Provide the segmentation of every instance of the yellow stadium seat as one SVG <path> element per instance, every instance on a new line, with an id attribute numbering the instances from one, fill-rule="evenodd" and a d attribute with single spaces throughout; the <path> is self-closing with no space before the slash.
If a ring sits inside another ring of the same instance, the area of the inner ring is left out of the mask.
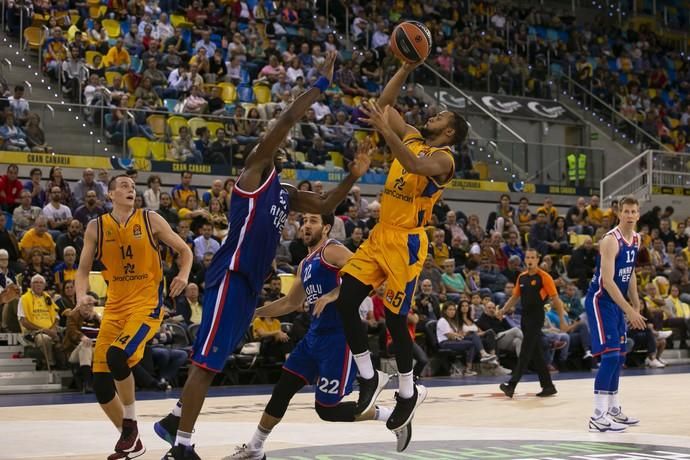
<path id="1" fill-rule="evenodd" d="M 484 180 L 488 179 L 489 172 L 488 171 L 488 165 L 484 162 L 474 162 L 473 167 L 474 170 L 479 174 L 479 178 L 480 180 Z"/>
<path id="2" fill-rule="evenodd" d="M 95 271 L 91 271 L 89 274 L 89 290 L 97 294 L 100 299 L 104 299 L 107 295 L 107 285 L 103 277 L 101 272 Z"/>
<path id="3" fill-rule="evenodd" d="M 149 139 L 142 137 L 133 137 L 127 140 L 127 144 L 129 151 L 130 156 L 137 159 L 144 159 L 148 158 L 149 154 Z"/>
<path id="4" fill-rule="evenodd" d="M 111 19 L 102 19 L 102 25 L 106 32 L 108 36 L 108 38 L 113 39 L 120 37 L 121 33 L 120 23 L 118 21 Z"/>
<path id="5" fill-rule="evenodd" d="M 187 127 L 187 121 L 185 118 L 178 116 L 172 116 L 166 121 L 171 137 L 179 137 L 179 131 L 182 126 Z"/>
<path id="6" fill-rule="evenodd" d="M 355 96 L 353 99 L 353 104 L 354 106 L 358 106 L 361 105 L 362 97 L 360 96 Z"/>
<path id="7" fill-rule="evenodd" d="M 36 13 L 32 16 L 32 21 L 31 26 L 36 27 L 41 27 L 47 24 L 48 20 L 49 20 L 49 16 L 46 16 Z"/>
<path id="8" fill-rule="evenodd" d="M 98 19 L 104 16 L 107 12 L 108 7 L 104 5 L 99 5 L 101 6 L 89 6 L 89 15 L 91 19 Z"/>
<path id="9" fill-rule="evenodd" d="M 357 141 L 360 142 L 365 139 L 368 135 L 368 132 L 366 131 L 356 130 L 358 131 L 354 131 L 354 136 Z"/>
<path id="10" fill-rule="evenodd" d="M 578 247 L 582 245 L 587 239 L 591 239 L 592 238 L 588 235 L 583 235 L 579 234 L 577 235 L 576 236 L 576 241 L 575 246 Z"/>
<path id="11" fill-rule="evenodd" d="M 295 280 L 295 275 L 293 274 L 279 274 L 279 277 L 281 281 L 281 292 L 283 295 L 287 295 Z"/>
<path id="12" fill-rule="evenodd" d="M 671 129 L 675 129 L 679 127 L 680 123 L 680 120 L 678 119 L 673 118 L 669 118 L 671 127 Z"/>
<path id="13" fill-rule="evenodd" d="M 304 152 L 296 151 L 294 153 L 295 159 L 296 161 L 301 162 L 305 162 L 306 160 L 306 156 Z"/>
<path id="14" fill-rule="evenodd" d="M 106 81 L 109 86 L 112 86 L 115 78 L 118 77 L 122 77 L 122 74 L 118 72 L 110 71 L 106 71 L 105 74 Z"/>
<path id="15" fill-rule="evenodd" d="M 149 142 L 149 149 L 153 160 L 158 161 L 167 161 L 167 156 L 168 144 L 164 142 Z"/>
<path id="16" fill-rule="evenodd" d="M 235 102 L 237 95 L 236 88 L 234 84 L 227 82 L 222 82 L 217 85 L 221 88 L 222 94 L 221 92 L 221 97 L 226 104 L 231 104 Z"/>
<path id="17" fill-rule="evenodd" d="M 41 47 L 45 38 L 44 28 L 38 27 L 32 27 L 34 26 L 25 28 L 23 33 L 24 39 L 24 47 L 26 48 L 39 50 Z"/>
<path id="18" fill-rule="evenodd" d="M 187 122 L 190 129 L 191 135 L 196 138 L 197 136 L 196 131 L 197 133 L 197 129 L 203 127 L 207 127 L 207 121 L 204 119 L 200 117 L 194 117 L 190 119 Z"/>
<path id="19" fill-rule="evenodd" d="M 352 96 L 348 95 L 343 95 L 343 102 L 345 105 L 352 106 L 354 105 L 354 101 Z"/>
<path id="20" fill-rule="evenodd" d="M 162 138 L 165 136 L 166 122 L 166 117 L 163 115 L 149 115 L 146 120 L 149 127 L 153 133 L 157 138 Z"/>
<path id="21" fill-rule="evenodd" d="M 212 138 L 216 138 L 216 133 L 218 129 L 222 129 L 225 127 L 223 123 L 220 122 L 210 121 L 208 123 L 207 121 L 207 126 L 210 132 Z"/>
<path id="22" fill-rule="evenodd" d="M 86 64 L 92 66 L 96 65 L 94 63 L 96 56 L 100 56 L 102 61 L 103 56 L 100 52 L 96 51 L 88 50 L 90 51 L 86 51 L 86 56 L 85 54 L 86 60 Z"/>
<path id="23" fill-rule="evenodd" d="M 255 95 L 256 101 L 259 104 L 265 104 L 271 102 L 271 92 L 270 88 L 265 85 L 258 84 L 253 86 L 253 90 Z"/>
<path id="24" fill-rule="evenodd" d="M 340 152 L 334 151 L 330 151 L 329 153 L 334 166 L 337 167 L 344 168 L 344 161 L 343 156 Z"/>

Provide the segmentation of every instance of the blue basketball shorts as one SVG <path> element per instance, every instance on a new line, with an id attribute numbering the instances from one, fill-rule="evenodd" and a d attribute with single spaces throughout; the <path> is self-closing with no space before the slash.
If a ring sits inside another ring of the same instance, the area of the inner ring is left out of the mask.
<path id="1" fill-rule="evenodd" d="M 339 404 L 343 397 L 351 393 L 353 384 L 357 371 L 352 354 L 342 333 L 332 335 L 325 335 L 307 334 L 291 353 L 283 368 L 287 372 L 291 373 L 301 378 L 308 385 L 315 384 L 316 402 L 321 405 L 329 407 Z"/>
<path id="2" fill-rule="evenodd" d="M 216 372 L 221 372 L 227 359 L 234 351 L 247 332 L 254 314 L 257 302 L 257 297 L 247 280 L 241 273 L 227 271 L 219 285 L 205 289 L 203 300 L 201 323 L 195 340 L 192 359 L 194 365 Z"/>

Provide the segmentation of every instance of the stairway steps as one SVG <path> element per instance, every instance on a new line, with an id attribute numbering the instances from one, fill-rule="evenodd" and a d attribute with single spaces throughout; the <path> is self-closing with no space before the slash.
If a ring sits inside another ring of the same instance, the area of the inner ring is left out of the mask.
<path id="1" fill-rule="evenodd" d="M 34 393 L 40 393 L 59 392 L 63 389 L 61 383 L 54 383 L 50 384 L 11 385 L 0 386 L 0 394 L 11 394 Z"/>

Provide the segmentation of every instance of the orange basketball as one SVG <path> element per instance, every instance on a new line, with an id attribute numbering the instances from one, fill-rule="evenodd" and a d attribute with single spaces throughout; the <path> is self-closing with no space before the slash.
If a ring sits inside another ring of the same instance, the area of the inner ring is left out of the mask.
<path id="1" fill-rule="evenodd" d="M 424 24 L 414 21 L 406 21 L 397 25 L 393 31 L 390 41 L 390 46 L 394 55 L 404 61 L 412 63 L 425 60 L 429 56 L 432 45 L 432 39 L 430 31 Z"/>

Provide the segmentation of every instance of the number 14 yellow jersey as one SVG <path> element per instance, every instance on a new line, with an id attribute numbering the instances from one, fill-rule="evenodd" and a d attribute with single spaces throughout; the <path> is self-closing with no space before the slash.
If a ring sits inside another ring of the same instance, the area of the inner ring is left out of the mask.
<path id="1" fill-rule="evenodd" d="M 134 310 L 151 309 L 153 315 L 158 312 L 163 303 L 163 277 L 162 266 L 157 243 L 154 238 L 149 217 L 150 210 L 135 209 L 127 221 L 121 225 L 109 212 L 97 218 L 97 249 L 96 258 L 104 265 L 103 276 L 108 285 L 106 308 L 108 314 L 130 313 Z"/>

